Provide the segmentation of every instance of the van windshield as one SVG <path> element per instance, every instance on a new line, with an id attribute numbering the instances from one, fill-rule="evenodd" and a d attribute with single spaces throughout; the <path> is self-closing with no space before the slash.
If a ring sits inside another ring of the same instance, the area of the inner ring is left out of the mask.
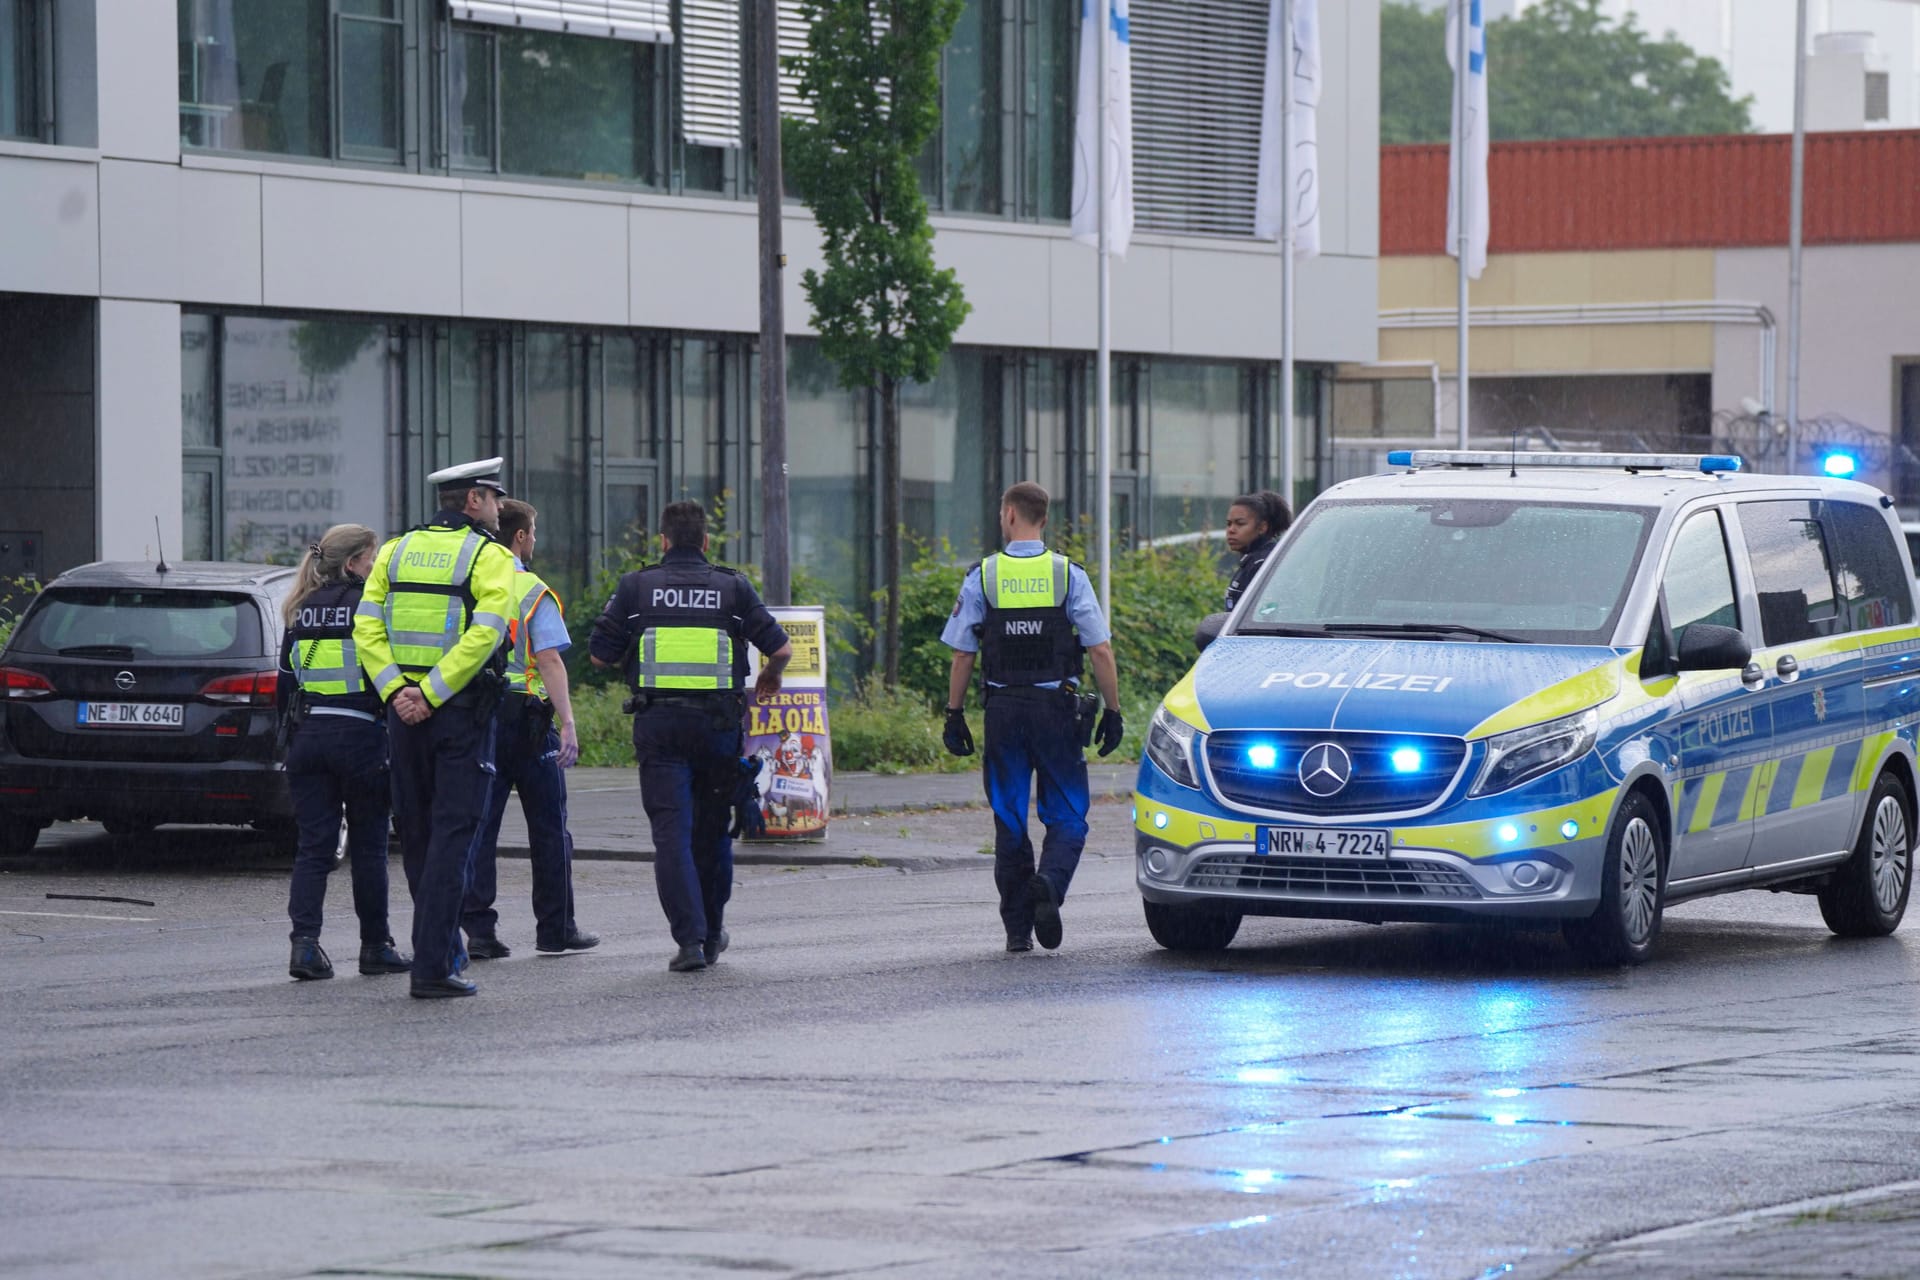
<path id="1" fill-rule="evenodd" d="M 1646 509 L 1474 499 L 1333 502 L 1317 505 L 1274 558 L 1254 603 L 1240 615 L 1235 630 L 1242 634 L 1339 634 L 1576 644 L 1608 644 L 1655 512 Z"/>

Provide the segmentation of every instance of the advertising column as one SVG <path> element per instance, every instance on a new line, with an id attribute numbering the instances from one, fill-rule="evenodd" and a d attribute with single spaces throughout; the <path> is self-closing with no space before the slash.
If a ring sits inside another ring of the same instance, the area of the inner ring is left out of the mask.
<path id="1" fill-rule="evenodd" d="M 771 612 L 790 636 L 794 656 L 784 674 L 782 692 L 762 701 L 748 684 L 744 752 L 763 763 L 757 781 L 768 840 L 825 839 L 830 809 L 831 744 L 828 730 L 826 648 L 824 608 L 816 606 L 772 607 Z M 754 675 L 759 673 L 763 655 L 750 649 Z"/>

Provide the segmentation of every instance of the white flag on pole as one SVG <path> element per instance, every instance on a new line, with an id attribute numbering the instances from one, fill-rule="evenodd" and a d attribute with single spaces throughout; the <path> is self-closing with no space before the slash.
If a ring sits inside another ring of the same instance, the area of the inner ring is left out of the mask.
<path id="1" fill-rule="evenodd" d="M 1128 0 L 1080 0 L 1082 12 L 1075 122 L 1075 155 L 1073 175 L 1071 233 L 1075 241 L 1098 246 L 1100 201 L 1093 198 L 1098 163 L 1095 140 L 1098 130 L 1098 29 L 1104 24 L 1108 40 L 1107 192 L 1109 246 L 1113 254 L 1124 257 L 1134 225 L 1133 172 L 1133 136 L 1131 116 L 1131 80 Z M 1106 24 L 1096 21 L 1096 8 L 1106 8 Z"/>
<path id="2" fill-rule="evenodd" d="M 1489 231 L 1489 124 L 1486 64 L 1486 36 L 1482 0 L 1449 0 L 1446 42 L 1447 60 L 1456 77 L 1452 118 L 1447 253 L 1457 257 L 1461 232 L 1459 217 L 1459 165 L 1465 163 L 1468 209 L 1466 232 L 1468 242 L 1467 275 L 1477 280 L 1485 269 Z M 1458 77 L 1463 71 L 1457 66 L 1458 26 L 1463 5 L 1468 6 L 1468 52 L 1466 114 L 1463 130 L 1459 107 Z"/>
<path id="3" fill-rule="evenodd" d="M 1321 93 L 1321 63 L 1317 0 L 1295 0 L 1290 56 L 1281 56 L 1287 45 L 1281 38 L 1281 1 L 1270 0 L 1254 232 L 1257 238 L 1276 240 L 1283 235 L 1283 191 L 1293 191 L 1296 257 L 1314 257 L 1320 252 L 1319 194 L 1317 156 L 1317 106 Z M 1289 69 L 1294 99 L 1292 138 L 1294 157 L 1290 173 L 1284 173 L 1280 158 L 1284 87 Z"/>

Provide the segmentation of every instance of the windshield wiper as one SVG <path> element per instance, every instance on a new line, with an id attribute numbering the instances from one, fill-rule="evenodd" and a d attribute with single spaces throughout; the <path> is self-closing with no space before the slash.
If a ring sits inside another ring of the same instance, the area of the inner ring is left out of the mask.
<path id="1" fill-rule="evenodd" d="M 57 651 L 59 656 L 95 657 L 117 659 L 132 659 L 136 653 L 130 646 L 115 644 L 91 644 L 62 648 Z"/>
<path id="2" fill-rule="evenodd" d="M 1257 623 L 1243 625 L 1235 630 L 1235 635 L 1257 635 L 1324 638 L 1330 634 L 1328 628 L 1312 624 L 1293 624 Z"/>
<path id="3" fill-rule="evenodd" d="M 1423 623 L 1327 623 L 1325 629 L 1329 633 L 1373 634 L 1378 633 L 1417 635 L 1421 634 L 1444 635 L 1467 635 L 1508 643 L 1528 643 L 1518 637 L 1497 631 L 1461 624 L 1438 622 Z"/>

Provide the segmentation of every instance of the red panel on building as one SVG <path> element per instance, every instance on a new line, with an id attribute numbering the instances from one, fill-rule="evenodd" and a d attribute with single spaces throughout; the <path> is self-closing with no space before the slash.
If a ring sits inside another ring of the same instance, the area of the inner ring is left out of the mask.
<path id="1" fill-rule="evenodd" d="M 1490 157 L 1491 253 L 1742 247 L 1786 244 L 1789 221 L 1790 137 L 1783 135 L 1728 136 L 1494 143 Z M 1809 134 L 1806 147 L 1805 243 L 1811 244 L 1920 241 L 1920 130 Z M 1443 145 L 1381 147 L 1381 255 L 1435 255 L 1445 252 L 1449 148 Z"/>

